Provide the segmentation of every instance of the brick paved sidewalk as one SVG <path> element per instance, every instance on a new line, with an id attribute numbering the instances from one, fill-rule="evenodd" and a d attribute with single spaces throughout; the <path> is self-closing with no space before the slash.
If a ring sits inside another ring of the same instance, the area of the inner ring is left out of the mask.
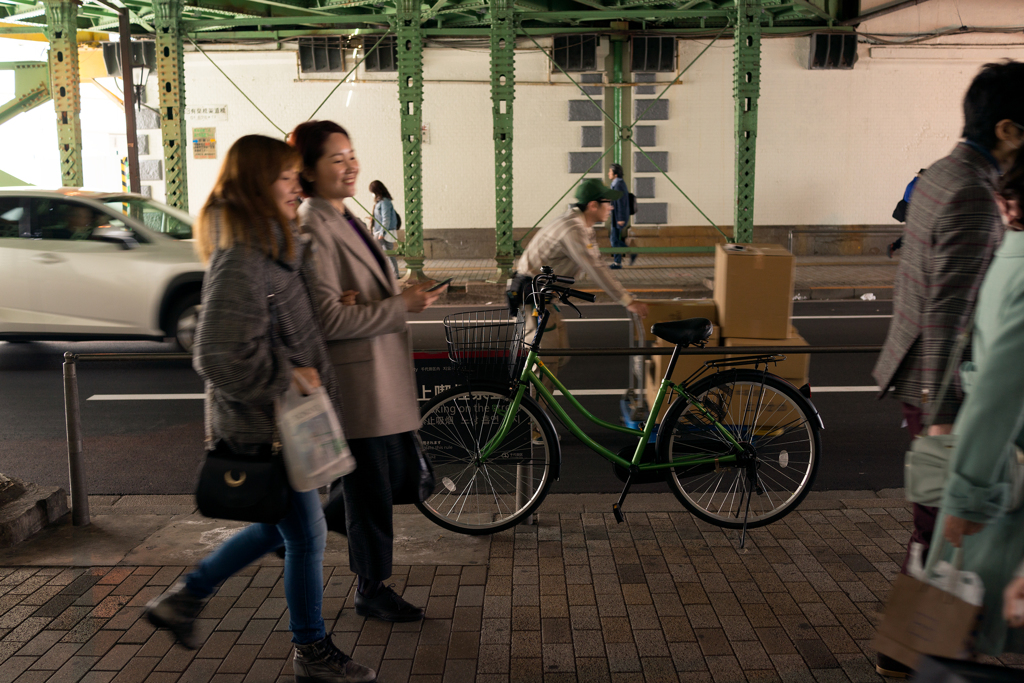
<path id="1" fill-rule="evenodd" d="M 376 667 L 383 683 L 627 682 L 752 681 L 866 682 L 882 680 L 873 670 L 870 642 L 877 615 L 898 570 L 911 521 L 907 505 L 896 499 L 855 492 L 847 494 L 812 494 L 799 511 L 771 527 L 751 531 L 747 550 L 737 550 L 737 534 L 693 520 L 668 494 L 636 497 L 627 502 L 627 524 L 617 525 L 610 513 L 590 512 L 580 496 L 553 496 L 541 510 L 537 526 L 524 526 L 490 537 L 488 566 L 396 566 L 395 588 L 416 604 L 427 605 L 424 623 L 394 625 L 360 619 L 352 610 L 353 578 L 346 566 L 326 566 L 324 613 L 339 646 L 363 663 Z M 254 566 L 226 583 L 203 610 L 198 624 L 208 640 L 199 652 L 189 652 L 139 618 L 145 602 L 171 584 L 185 566 L 27 567 L 0 568 L 0 683 L 15 681 L 238 681 L 291 681 L 290 642 L 280 563 Z M 1005 664 L 1024 665 L 1020 657 Z"/>

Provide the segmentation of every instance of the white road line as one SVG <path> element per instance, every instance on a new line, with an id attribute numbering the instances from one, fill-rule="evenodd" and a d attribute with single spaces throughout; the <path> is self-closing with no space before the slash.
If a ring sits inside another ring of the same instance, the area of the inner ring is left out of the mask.
<path id="1" fill-rule="evenodd" d="M 167 400 L 201 400 L 205 398 L 205 394 L 99 394 L 89 397 L 87 401 L 144 401 Z M 812 385 L 812 393 L 866 393 L 879 391 L 878 386 L 839 386 L 821 387 Z M 622 396 L 628 389 L 621 389 L 582 389 L 572 390 L 573 396 Z M 560 391 L 556 390 L 555 395 L 562 395 Z"/>
<path id="2" fill-rule="evenodd" d="M 879 386 L 835 386 L 821 387 L 812 385 L 812 395 L 818 393 L 859 393 L 880 392 Z"/>
<path id="3" fill-rule="evenodd" d="M 104 394 L 94 395 L 88 398 L 87 401 L 129 401 L 152 400 L 201 400 L 205 398 L 205 394 L 199 393 L 195 394 Z"/>
<path id="4" fill-rule="evenodd" d="M 792 316 L 791 320 L 833 320 L 856 319 L 887 319 L 892 318 L 892 315 L 880 315 L 833 315 L 811 316 Z M 584 323 L 628 322 L 628 318 L 573 318 L 571 319 L 565 319 L 565 322 L 572 323 Z M 407 323 L 411 325 L 442 324 L 443 320 L 414 320 Z"/>
<path id="5" fill-rule="evenodd" d="M 883 319 L 892 318 L 892 314 L 888 315 L 847 315 L 825 316 L 792 316 L 791 320 L 813 320 L 836 319 Z"/>
<path id="6" fill-rule="evenodd" d="M 582 318 L 580 319 L 574 318 L 572 319 L 565 319 L 565 322 L 575 323 L 582 322 L 627 322 L 629 318 Z M 407 324 L 413 325 L 436 324 L 441 324 L 443 320 L 413 320 L 411 321 L 407 321 Z"/>

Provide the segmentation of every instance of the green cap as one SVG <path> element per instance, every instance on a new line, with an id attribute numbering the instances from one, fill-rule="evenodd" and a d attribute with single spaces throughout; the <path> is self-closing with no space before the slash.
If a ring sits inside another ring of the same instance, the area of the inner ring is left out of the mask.
<path id="1" fill-rule="evenodd" d="M 620 191 L 611 189 L 605 185 L 598 179 L 586 179 L 578 187 L 575 194 L 578 203 L 582 204 L 586 204 L 592 201 L 605 200 L 615 201 L 623 196 Z"/>

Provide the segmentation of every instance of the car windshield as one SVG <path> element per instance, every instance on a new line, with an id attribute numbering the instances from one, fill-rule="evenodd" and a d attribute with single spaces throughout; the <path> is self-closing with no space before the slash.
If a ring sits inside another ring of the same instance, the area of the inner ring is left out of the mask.
<path id="1" fill-rule="evenodd" d="M 177 239 L 191 239 L 193 218 L 186 213 L 150 199 L 126 196 L 109 198 L 104 200 L 106 206 L 142 222 L 145 226 L 156 232 L 162 233 Z"/>

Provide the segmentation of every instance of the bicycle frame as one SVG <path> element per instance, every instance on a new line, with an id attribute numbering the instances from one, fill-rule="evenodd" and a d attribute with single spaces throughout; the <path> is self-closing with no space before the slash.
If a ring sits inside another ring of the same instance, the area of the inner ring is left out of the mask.
<path id="1" fill-rule="evenodd" d="M 539 359 L 535 348 L 531 348 L 519 379 L 517 390 L 504 416 L 499 430 L 483 448 L 480 457 L 481 462 L 486 461 L 504 440 L 510 431 L 524 395 L 529 387 L 533 386 L 544 400 L 549 409 L 572 434 L 594 452 L 609 461 L 628 469 L 643 471 L 668 469 L 682 465 L 710 464 L 735 461 L 736 455 L 710 457 L 695 453 L 693 458 L 665 463 L 640 463 L 654 428 L 654 420 L 647 420 L 642 431 L 609 423 L 588 412 Z M 638 437 L 638 442 L 631 461 L 626 460 L 595 441 L 582 430 L 559 404 L 541 381 L 545 377 L 568 399 L 572 406 L 591 422 L 606 429 Z M 658 415 L 666 395 L 672 390 L 679 394 L 681 399 L 690 401 L 705 418 L 726 438 L 736 451 L 741 451 L 742 447 L 733 434 L 727 429 L 698 401 L 682 387 L 673 384 L 667 375 L 663 378 L 650 415 Z M 532 370 L 535 365 L 540 372 L 540 376 Z"/>

